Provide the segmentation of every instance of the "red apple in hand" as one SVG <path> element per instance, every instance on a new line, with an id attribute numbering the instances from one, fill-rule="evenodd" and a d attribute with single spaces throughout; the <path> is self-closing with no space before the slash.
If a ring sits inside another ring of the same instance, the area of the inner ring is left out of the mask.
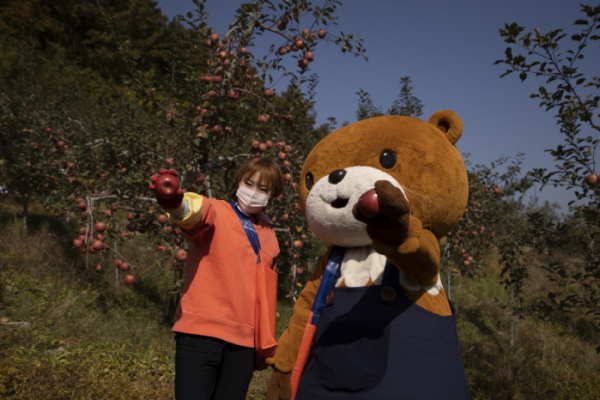
<path id="1" fill-rule="evenodd" d="M 157 177 L 155 184 L 156 188 L 155 190 L 157 195 L 167 199 L 174 197 L 177 193 L 180 187 L 178 178 L 170 173 L 166 173 Z"/>
<path id="2" fill-rule="evenodd" d="M 154 175 L 151 179 L 152 183 L 149 188 L 155 192 L 158 204 L 165 210 L 173 210 L 178 208 L 181 204 L 183 200 L 183 191 L 180 187 L 180 185 L 177 172 L 173 169 L 166 170 L 164 168 L 159 171 L 159 175 Z"/>
<path id="3" fill-rule="evenodd" d="M 376 217 L 381 214 L 381 210 L 380 212 L 378 197 L 375 189 L 373 188 L 364 193 L 361 196 L 358 201 L 358 209 L 366 216 L 370 218 Z"/>

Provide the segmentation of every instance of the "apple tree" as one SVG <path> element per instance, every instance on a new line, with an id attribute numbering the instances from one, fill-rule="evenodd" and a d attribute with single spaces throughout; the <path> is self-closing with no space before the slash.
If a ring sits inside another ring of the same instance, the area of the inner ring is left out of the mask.
<path id="1" fill-rule="evenodd" d="M 286 184 L 285 193 L 274 201 L 270 209 L 282 246 L 279 268 L 291 271 L 294 288 L 302 282 L 295 282 L 296 275 L 304 272 L 314 256 L 311 252 L 316 240 L 309 233 L 298 203 L 298 178 L 305 157 L 324 132 L 315 130 L 314 96 L 318 79 L 310 70 L 311 63 L 318 62 L 318 44 L 328 42 L 338 46 L 342 52 L 365 56 L 359 35 L 334 34 L 329 31 L 335 22 L 339 1 L 323 1 L 316 5 L 306 1 L 254 2 L 241 5 L 226 32 L 217 32 L 211 28 L 204 0 L 194 0 L 196 10 L 178 18 L 188 29 L 173 31 L 170 42 L 170 75 L 158 76 L 138 70 L 131 56 L 131 42 L 116 30 L 117 23 L 108 12 L 104 14 L 119 55 L 127 67 L 130 86 L 149 115 L 162 116 L 166 125 L 152 131 L 158 130 L 154 148 L 160 151 L 143 151 L 138 139 L 137 147 L 131 155 L 139 158 L 144 153 L 144 168 L 139 162 L 135 164 L 140 173 L 133 174 L 136 178 L 144 176 L 147 184 L 152 173 L 163 167 L 177 169 L 184 189 L 230 201 L 234 195 L 234 175 L 238 166 L 249 157 L 269 157 L 278 161 L 284 173 Z M 122 190 L 118 196 L 121 203 L 134 201 L 133 196 L 141 197 L 147 191 L 141 187 L 125 196 Z M 288 88 L 276 94 L 276 87 L 283 78 Z M 113 194 L 120 183 L 110 190 L 100 191 Z"/>
<path id="2" fill-rule="evenodd" d="M 597 111 L 600 104 L 600 77 L 586 77 L 580 69 L 588 48 L 600 39 L 597 30 L 600 26 L 600 6 L 581 5 L 582 18 L 574 21 L 574 31 L 570 35 L 572 46 L 562 49 L 569 35 L 561 28 L 544 33 L 537 29 L 524 34 L 526 28 L 515 23 L 505 25 L 500 34 L 509 45 L 503 58 L 495 63 L 508 66 L 502 77 L 517 72 L 522 81 L 531 76 L 538 77 L 545 80 L 545 85 L 529 97 L 540 99 L 540 107 L 545 107 L 546 111 L 555 110 L 556 121 L 564 140 L 557 147 L 547 150 L 554 158 L 555 165 L 553 169 L 538 168 L 531 172 L 531 177 L 543 187 L 549 185 L 573 191 L 576 200 L 570 202 L 574 217 L 579 223 L 579 235 L 565 236 L 565 224 L 549 221 L 538 214 L 530 214 L 532 237 L 536 238 L 535 247 L 539 252 L 550 252 L 555 245 L 567 242 L 572 246 L 571 255 L 581 259 L 572 266 L 562 262 L 548 263 L 545 267 L 551 280 L 558 282 L 558 289 L 548 293 L 547 298 L 541 299 L 532 309 L 545 319 L 553 315 L 579 311 L 600 322 L 600 253 L 598 243 L 600 214 L 598 197 L 599 193 L 595 156 L 599 140 L 600 126 Z M 514 54 L 512 49 L 520 49 L 522 53 Z"/>

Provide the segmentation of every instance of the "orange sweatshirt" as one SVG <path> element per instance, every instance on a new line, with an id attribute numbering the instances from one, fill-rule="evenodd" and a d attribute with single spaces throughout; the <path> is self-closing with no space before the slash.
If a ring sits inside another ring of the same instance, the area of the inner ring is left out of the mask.
<path id="1" fill-rule="evenodd" d="M 176 320 L 172 331 L 214 337 L 245 347 L 254 347 L 254 324 L 255 290 L 257 259 L 249 240 L 236 213 L 227 202 L 203 197 L 194 193 L 185 193 L 184 200 L 188 203 L 189 213 L 183 220 L 170 217 L 170 221 L 178 224 L 189 243 L 185 274 L 185 281 L 182 298 L 176 312 Z M 262 261 L 265 268 L 273 268 L 279 252 L 278 242 L 271 224 L 262 220 L 254 226 L 260 240 Z"/>

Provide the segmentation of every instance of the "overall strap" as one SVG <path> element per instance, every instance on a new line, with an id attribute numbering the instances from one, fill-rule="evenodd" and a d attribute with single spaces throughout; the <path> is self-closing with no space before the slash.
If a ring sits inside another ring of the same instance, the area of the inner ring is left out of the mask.
<path id="1" fill-rule="evenodd" d="M 400 286 L 399 280 L 400 278 L 400 270 L 388 260 L 386 260 L 382 282 L 382 285 L 391 286 Z"/>
<path id="2" fill-rule="evenodd" d="M 320 316 L 325 303 L 326 298 L 332 284 L 335 275 L 343 259 L 345 252 L 345 248 L 336 246 L 334 246 L 331 250 L 327 266 L 325 270 L 316 296 L 312 308 L 312 315 L 311 325 L 317 325 Z"/>
<path id="3" fill-rule="evenodd" d="M 242 213 L 238 208 L 236 202 L 230 202 L 229 204 L 236 213 L 239 219 L 251 245 L 254 251 L 257 256 L 257 263 L 261 263 L 260 250 L 261 252 L 261 247 L 258 235 L 252 223 L 249 218 Z"/>

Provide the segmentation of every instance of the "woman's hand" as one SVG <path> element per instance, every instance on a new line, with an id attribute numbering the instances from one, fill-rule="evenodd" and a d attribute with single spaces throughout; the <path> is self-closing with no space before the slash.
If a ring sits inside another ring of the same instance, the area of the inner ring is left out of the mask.
<path id="1" fill-rule="evenodd" d="M 183 190 L 180 189 L 178 174 L 174 169 L 167 170 L 163 168 L 160 170 L 158 175 L 154 175 L 151 179 L 152 183 L 149 188 L 154 191 L 158 203 L 164 210 L 173 214 L 178 214 L 172 212 L 182 207 L 183 195 Z"/>

